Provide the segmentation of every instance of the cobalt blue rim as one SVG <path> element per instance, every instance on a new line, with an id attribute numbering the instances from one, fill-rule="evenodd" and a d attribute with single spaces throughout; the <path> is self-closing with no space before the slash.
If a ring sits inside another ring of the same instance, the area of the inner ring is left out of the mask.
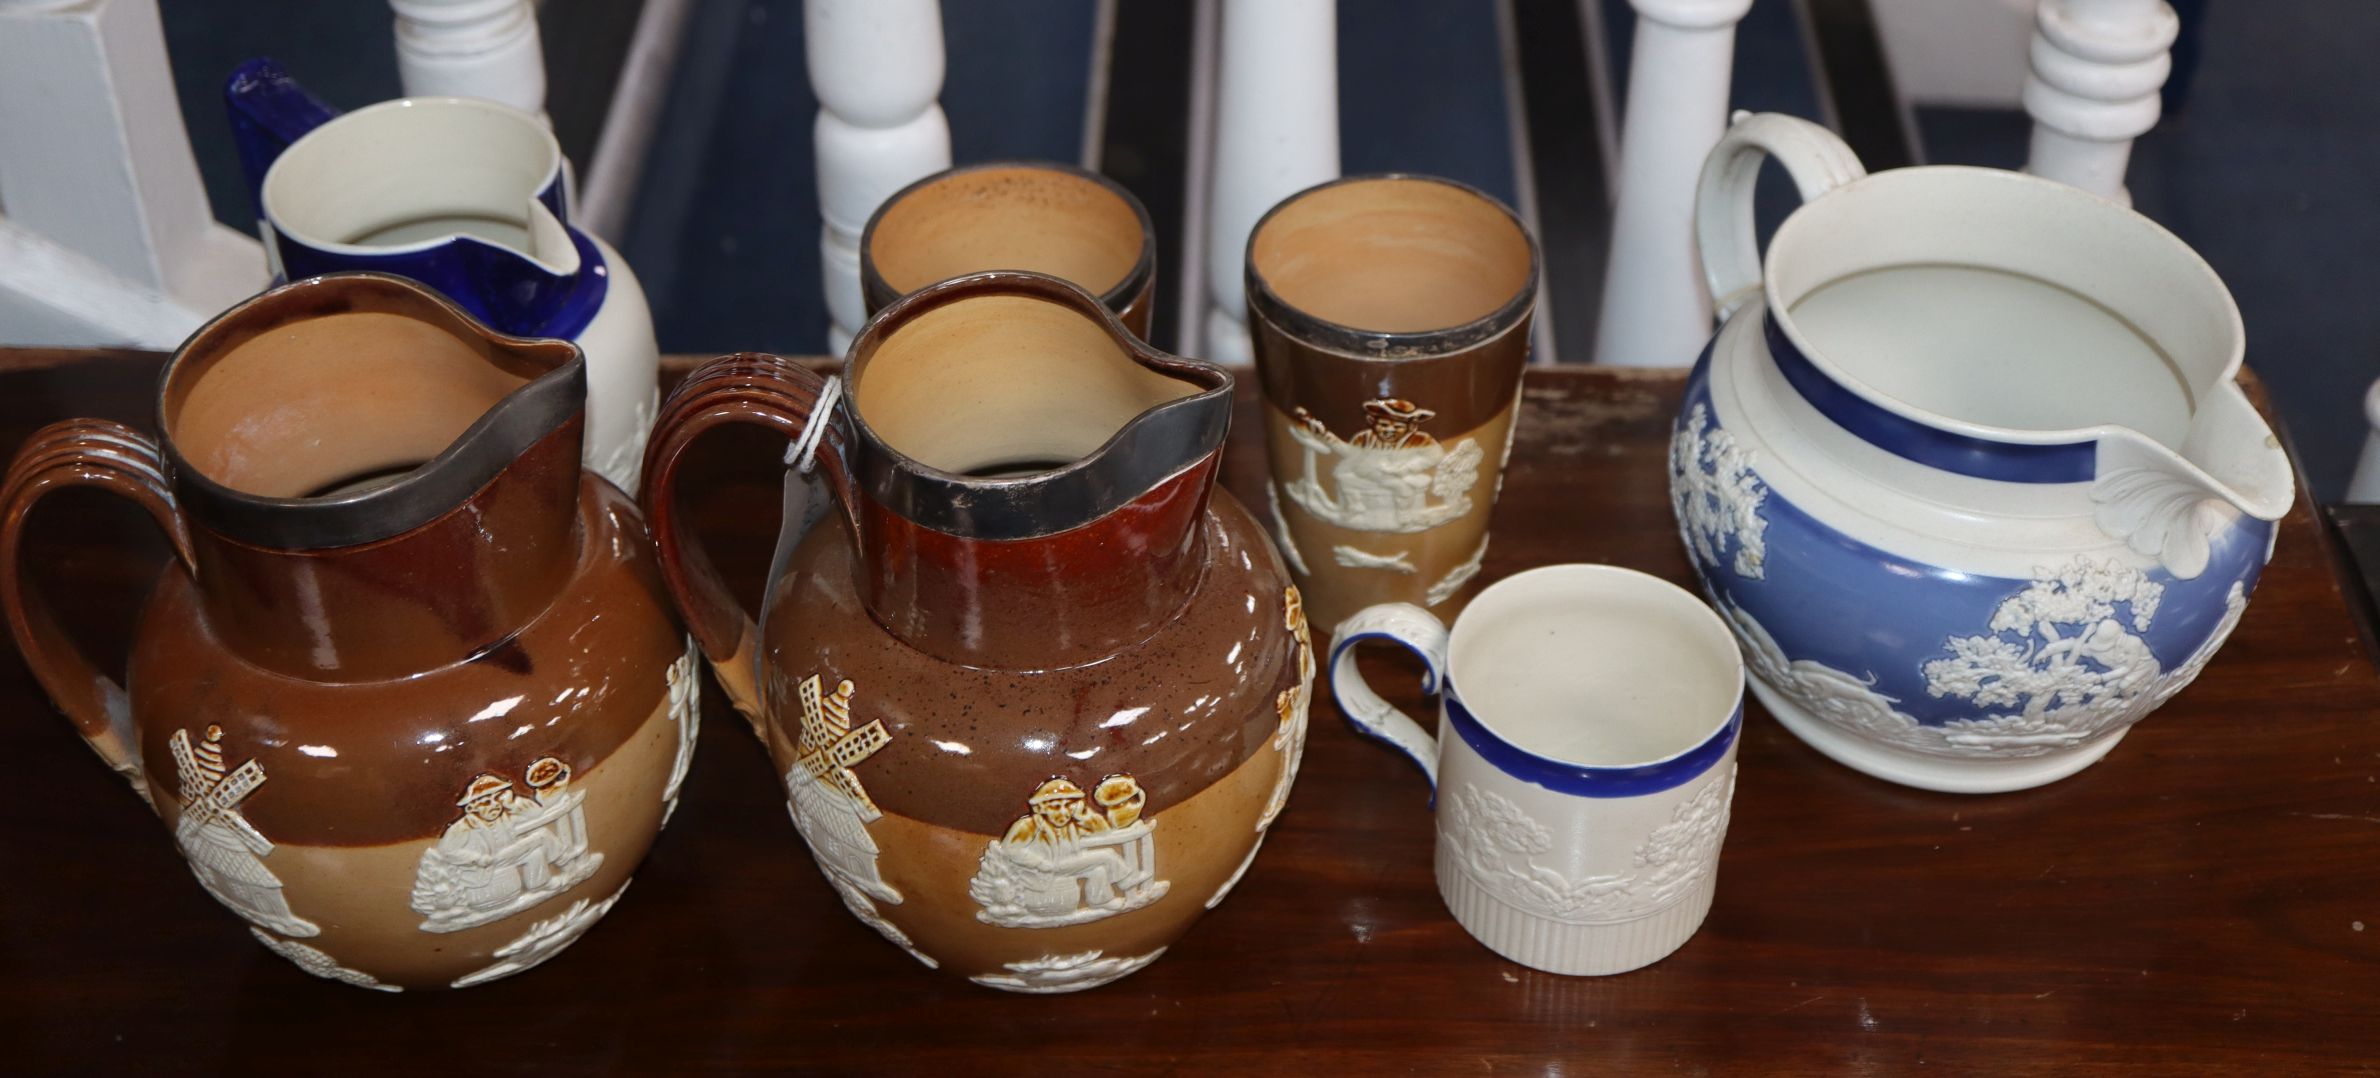
<path id="1" fill-rule="evenodd" d="M 2090 482 L 2096 477 L 2096 441 L 2032 445 L 1997 441 L 1942 430 L 1894 412 L 1862 396 L 1823 373 L 1787 336 L 1774 312 L 1764 311 L 1761 318 L 1768 351 L 1780 372 L 1806 402 L 1830 420 L 1869 444 L 1920 464 L 1969 477 L 1997 481 L 2040 484 Z"/>
<path id="2" fill-rule="evenodd" d="M 1558 793 L 1595 798 L 1637 797 L 1673 789 L 1695 780 L 1720 762 L 1739 737 L 1744 714 L 1740 687 L 1728 721 L 1695 747 L 1663 760 L 1630 767 L 1588 766 L 1554 760 L 1514 746 L 1489 730 L 1468 710 L 1450 684 L 1443 698 L 1447 726 L 1488 763 L 1504 773 Z"/>
<path id="3" fill-rule="evenodd" d="M 371 271 L 405 277 L 427 284 L 490 327 L 512 336 L 575 339 L 590 325 L 608 295 L 608 264 L 589 237 L 568 222 L 562 183 L 553 182 L 537 195 L 563 223 L 581 263 L 576 274 L 553 275 L 515 251 L 466 235 L 416 249 L 373 253 L 323 250 L 273 227 L 270 234 L 282 269 L 281 282 L 350 271 Z"/>

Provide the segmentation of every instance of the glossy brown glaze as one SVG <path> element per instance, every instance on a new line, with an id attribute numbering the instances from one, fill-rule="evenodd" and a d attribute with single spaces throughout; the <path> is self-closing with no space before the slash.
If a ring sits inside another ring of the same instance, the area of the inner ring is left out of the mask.
<path id="1" fill-rule="evenodd" d="M 10 1019 L 9 1066 L 27 1073 L 160 1072 L 229 1060 L 254 1073 L 309 1072 L 337 1059 L 410 1074 L 453 1071 L 459 1043 L 476 1065 L 636 1073 L 784 1070 L 958 1074 L 1061 1066 L 1071 1072 L 1378 1075 L 1569 1072 L 1754 1074 L 1949 1073 L 2355 1074 L 2380 1048 L 2368 1001 L 2380 997 L 2379 832 L 2380 691 L 2314 500 L 2301 497 L 2239 630 L 2197 682 L 2085 777 L 2042 790 L 1983 798 L 1919 792 L 1874 781 L 1821 757 L 1748 704 L 1739 785 L 1716 901 L 1696 938 L 1662 964 L 1624 976 L 1570 979 L 1503 962 L 1449 918 L 1432 879 L 1430 801 L 1403 757 L 1351 732 L 1323 693 L 1293 798 L 1240 886 L 1143 973 L 1063 1000 L 1021 998 L 934 974 L 857 925 L 800 847 L 771 760 L 737 731 L 705 739 L 676 817 L 605 924 L 536 972 L 471 991 L 388 998 L 325 984 L 258 948 L 189 877 L 155 821 L 57 720 L 22 666 L 0 661 L 0 756 L 13 764 L 11 809 L 0 821 L 0 1005 Z M 1685 585 L 1693 579 L 1672 522 L 1665 467 L 1683 372 L 1534 367 L 1485 576 L 1580 559 L 1628 565 Z M 172 550 L 138 508 L 116 498 L 48 498 L 26 529 L 25 549 L 65 626 L 111 670 L 142 598 Z M 777 536 L 782 441 L 739 429 L 705 442 L 684 465 L 685 513 L 740 596 L 758 597 Z M 0 350 L 0 447 L 67 413 L 142 423 L 153 408 L 154 354 Z M 1244 383 L 1222 482 L 1252 508 L 1265 497 L 1261 401 Z M 1426 714 L 1414 670 L 1383 650 L 1364 659 L 1369 681 L 1412 714 Z M 740 725 L 723 701 L 705 700 L 713 732 Z"/>
<path id="2" fill-rule="evenodd" d="M 1536 245 L 1509 209 L 1470 187 L 1426 177 L 1376 176 L 1331 181 L 1295 195 L 1270 210 L 1251 233 L 1246 268 L 1252 344 L 1263 393 L 1275 531 L 1318 624 L 1329 627 L 1373 602 L 1409 601 L 1451 617 L 1474 590 L 1514 423 L 1538 276 Z"/>
<path id="3" fill-rule="evenodd" d="M 1055 161 L 998 161 L 950 169 L 924 177 L 886 199 L 869 219 L 860 241 L 862 292 L 870 316 L 908 293 L 938 281 L 986 270 L 1015 269 L 1041 272 L 1073 282 L 1098 296 L 1136 336 L 1147 337 L 1156 275 L 1156 238 L 1146 207 L 1124 187 L 1095 172 Z"/>
<path id="4" fill-rule="evenodd" d="M 756 676 L 748 711 L 784 780 L 792 815 L 821 869 L 855 916 L 922 960 L 995 987 L 1044 992 L 1090 988 L 1145 967 L 1242 873 L 1288 793 L 1305 735 L 1313 662 L 1302 609 L 1258 523 L 1215 487 L 1233 383 L 1222 370 L 1149 350 L 1085 291 L 1041 274 L 987 273 L 934 284 L 886 308 L 856 337 L 842 384 L 771 357 L 727 356 L 695 372 L 663 408 L 645 473 L 666 569 L 724 681 Z M 696 436 L 744 421 L 794 438 L 793 463 L 813 444 L 822 493 L 844 507 L 789 541 L 755 627 L 688 535 L 676 485 Z M 839 384 L 854 386 L 831 415 L 816 409 Z"/>
<path id="5" fill-rule="evenodd" d="M 564 948 L 608 910 L 669 812 L 693 744 L 694 670 L 632 501 L 580 466 L 584 364 L 572 345 L 497 337 L 422 287 L 394 278 L 346 274 L 300 282 L 234 308 L 194 335 L 159 379 L 160 443 L 109 422 L 72 423 L 30 446 L 11 468 L 1 596 L 34 670 L 96 748 L 158 810 L 199 882 L 274 951 L 322 976 L 377 989 L 465 986 L 523 971 Z M 131 639 L 127 690 L 75 653 L 16 569 L 22 520 L 43 491 L 99 485 L 137 501 L 164 525 L 182 558 L 158 579 Z"/>

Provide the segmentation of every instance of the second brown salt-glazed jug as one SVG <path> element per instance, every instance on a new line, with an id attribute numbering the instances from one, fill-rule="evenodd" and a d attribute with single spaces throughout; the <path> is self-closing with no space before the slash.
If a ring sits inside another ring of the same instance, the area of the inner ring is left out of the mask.
<path id="1" fill-rule="evenodd" d="M 756 726 L 785 781 L 792 817 L 824 874 L 856 917 L 923 961 L 999 989 L 1059 993 L 1103 984 L 1147 966 L 1236 884 L 1287 798 L 1303 747 L 1314 664 L 1300 601 L 1259 525 L 1216 481 L 1230 413 L 1232 378 L 1220 368 L 1150 350 L 1082 289 L 1046 275 L 1003 270 L 942 281 L 891 304 L 854 339 L 845 373 L 832 380 L 773 355 L 724 356 L 693 373 L 663 408 L 644 474 L 664 570 L 721 682 Z M 740 421 L 786 433 L 797 470 L 813 463 L 841 510 L 805 531 L 794 513 L 757 624 L 735 603 L 673 509 L 681 454 L 703 432 Z"/>
<path id="2" fill-rule="evenodd" d="M 549 960 L 610 910 L 673 807 L 696 739 L 696 671 L 632 501 L 581 465 L 585 361 L 574 344 L 499 337 L 424 288 L 393 276 L 344 274 L 298 281 L 241 304 L 194 333 L 163 372 L 155 439 L 110 421 L 70 420 L 37 431 L 13 461 L 0 497 L 0 592 L 17 645 L 54 702 L 165 821 L 199 882 L 272 950 L 316 975 L 379 991 L 477 985 Z M 97 671 L 66 635 L 21 561 L 28 514 L 45 494 L 79 485 L 131 498 L 165 530 L 174 555 L 145 604 L 122 685 Z"/>

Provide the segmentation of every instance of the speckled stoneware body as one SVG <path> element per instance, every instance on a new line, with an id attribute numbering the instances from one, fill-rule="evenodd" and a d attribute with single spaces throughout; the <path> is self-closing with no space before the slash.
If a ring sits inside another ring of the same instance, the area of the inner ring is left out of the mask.
<path id="1" fill-rule="evenodd" d="M 1728 319 L 1690 378 L 1669 462 L 1673 499 L 1691 561 L 1742 644 L 1756 695 L 1788 729 L 1840 762 L 1897 783 L 1956 792 L 2012 791 L 2061 779 L 2105 756 L 2134 724 L 2192 682 L 2237 624 L 2295 492 L 2288 457 L 2235 381 L 2243 346 L 2237 311 L 2219 279 L 2184 244 L 2138 214 L 2059 184 L 1996 170 L 1924 167 L 1864 175 L 1846 147 L 1823 129 L 1782 116 L 1742 117 L 1713 155 L 1700 191 L 1703 258 Z M 1777 230 L 1763 264 L 1752 248 L 1750 188 L 1764 154 L 1785 163 L 1810 200 Z"/>
<path id="2" fill-rule="evenodd" d="M 0 578 L 15 639 L 51 696 L 172 829 L 199 882 L 270 948 L 316 975 L 382 991 L 469 986 L 523 971 L 558 954 L 613 906 L 673 806 L 696 740 L 696 671 L 632 501 L 580 466 L 584 363 L 574 345 L 497 337 L 417 284 L 355 273 L 295 282 L 236 307 L 192 336 L 163 375 L 156 440 L 103 420 L 72 420 L 37 433 L 8 474 Z M 71 485 L 98 486 L 142 503 L 166 530 L 179 558 L 163 572 L 135 631 L 125 688 L 96 673 L 63 636 L 16 560 L 24 517 L 43 492 Z"/>
<path id="3" fill-rule="evenodd" d="M 1487 552 L 1490 520 L 1515 429 L 1539 270 L 1535 243 L 1513 212 L 1483 193 L 1445 179 L 1390 175 L 1334 180 L 1294 195 L 1269 211 L 1250 234 L 1245 280 L 1255 362 L 1261 386 L 1275 538 L 1319 624 L 1330 625 L 1373 603 L 1406 601 L 1452 617 L 1472 591 Z"/>
<path id="4" fill-rule="evenodd" d="M 886 308 L 856 339 L 838 383 L 771 356 L 728 356 L 698 371 L 665 407 L 648 473 L 665 567 L 707 653 L 755 723 L 785 781 L 793 823 L 853 914 L 925 963 L 998 989 L 1054 993 L 1097 986 L 1147 966 L 1238 881 L 1287 798 L 1303 746 L 1314 665 L 1301 604 L 1257 522 L 1214 483 L 1229 417 L 1231 377 L 1220 369 L 1149 350 L 1083 290 L 1036 273 L 986 273 L 933 285 Z M 689 547 L 670 508 L 678 452 L 704 429 L 747 419 L 792 433 L 796 468 L 813 463 L 840 511 L 804 531 L 795 519 L 757 624 L 746 618 Z"/>

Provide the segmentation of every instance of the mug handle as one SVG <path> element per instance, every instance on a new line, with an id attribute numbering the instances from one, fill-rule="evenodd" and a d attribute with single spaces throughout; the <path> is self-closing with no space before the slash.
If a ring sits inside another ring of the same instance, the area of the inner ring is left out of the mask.
<path id="1" fill-rule="evenodd" d="M 1360 732 L 1392 745 L 1419 765 L 1435 789 L 1438 757 L 1436 739 L 1412 718 L 1383 699 L 1365 682 L 1355 663 L 1354 646 L 1374 639 L 1398 643 L 1414 653 L 1424 664 L 1423 692 L 1433 695 L 1443 690 L 1449 632 L 1441 620 L 1420 606 L 1399 602 L 1371 606 L 1342 621 L 1333 632 L 1333 648 L 1329 670 L 1330 685 L 1341 710 Z"/>
<path id="2" fill-rule="evenodd" d="M 161 453 L 153 440 L 117 422 L 76 418 L 53 424 L 34 433 L 20 448 L 0 485 L 0 599 L 17 647 L 48 696 L 107 765 L 125 777 L 146 802 L 148 798 L 128 696 L 120 682 L 104 674 L 74 644 L 37 588 L 27 588 L 21 561 L 24 527 L 35 504 L 47 494 L 71 487 L 95 487 L 138 503 L 163 530 L 183 568 L 194 571 L 195 562 L 187 528 L 165 478 Z"/>
<path id="3" fill-rule="evenodd" d="M 782 432 L 790 442 L 787 464 L 807 473 L 814 465 L 840 502 L 856 535 L 852 481 L 846 463 L 847 436 L 835 407 L 843 382 L 773 354 L 739 353 L 714 358 L 691 373 L 662 404 L 647 448 L 640 501 L 652 531 L 663 576 L 679 609 L 734 707 L 756 726 L 762 719 L 757 668 L 758 626 L 737 601 L 679 509 L 676 487 L 684 453 L 702 434 L 731 423 L 751 423 Z"/>
<path id="4" fill-rule="evenodd" d="M 1732 115 L 1731 125 L 1705 160 L 1696 194 L 1695 232 L 1701 261 L 1718 320 L 1722 322 L 1761 292 L 1762 272 L 1754 214 L 1754 195 L 1763 157 L 1773 157 L 1787 169 L 1805 203 L 1867 174 L 1850 147 L 1826 127 L 1781 113 L 1753 113 L 1739 110 Z"/>

